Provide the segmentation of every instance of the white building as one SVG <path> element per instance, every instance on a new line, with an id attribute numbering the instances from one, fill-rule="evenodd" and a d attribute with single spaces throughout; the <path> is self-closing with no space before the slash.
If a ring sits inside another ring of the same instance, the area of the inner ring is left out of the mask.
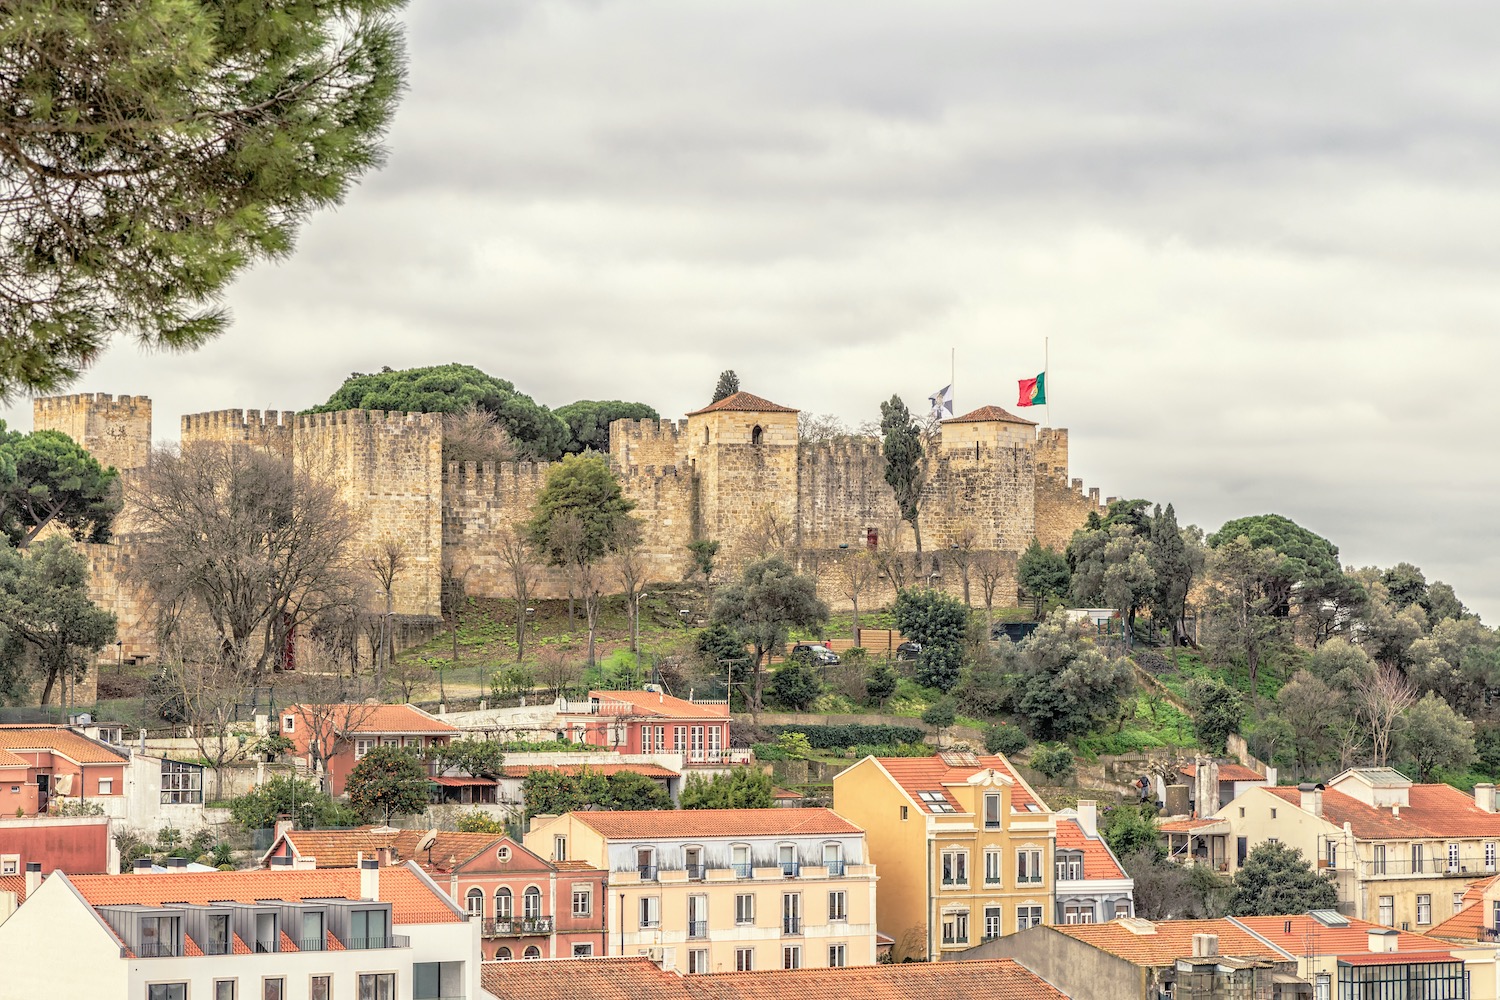
<path id="1" fill-rule="evenodd" d="M 40 997 L 84 997 L 97 1000 L 479 1000 L 480 929 L 414 864 L 381 869 L 371 864 L 360 869 L 270 870 L 224 872 L 73 876 L 50 874 L 0 929 L 0 955 L 8 957 L 0 977 L 0 1000 L 35 1000 Z"/>

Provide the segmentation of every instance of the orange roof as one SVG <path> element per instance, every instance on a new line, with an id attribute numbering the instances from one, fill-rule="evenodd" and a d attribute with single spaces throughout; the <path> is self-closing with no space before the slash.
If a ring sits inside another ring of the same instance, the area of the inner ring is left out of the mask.
<path id="1" fill-rule="evenodd" d="M 1218 765 L 1218 780 L 1241 782 L 1266 781 L 1265 776 L 1249 768 L 1239 764 L 1226 763 Z M 1180 773 L 1190 777 L 1195 776 L 1197 766 L 1191 764 L 1179 767 Z"/>
<path id="2" fill-rule="evenodd" d="M 942 423 L 999 422 L 1004 422 L 1035 426 L 1035 422 L 1017 416 L 996 405 L 986 405 L 963 415 L 942 421 Z"/>
<path id="3" fill-rule="evenodd" d="M 1190 957 L 1193 952 L 1192 935 L 1200 933 L 1217 934 L 1220 955 L 1242 958 L 1281 958 L 1272 947 L 1228 918 L 1214 919 L 1157 921 L 1131 920 L 1129 925 L 1118 918 L 1107 923 L 1053 925 L 1056 931 L 1142 967 L 1162 967 L 1173 963 L 1179 958 Z M 1155 933 L 1135 933 L 1129 926 L 1152 927 Z"/>
<path id="4" fill-rule="evenodd" d="M 621 772 L 631 772 L 654 778 L 678 777 L 679 773 L 661 765 L 652 763 L 591 763 L 587 764 L 538 764 L 504 765 L 501 770 L 502 777 L 511 778 L 523 778 L 533 770 L 551 770 L 562 774 L 574 776 L 586 772 L 608 776 Z"/>
<path id="5" fill-rule="evenodd" d="M 1348 926 L 1330 927 L 1313 917 L 1304 914 L 1292 916 L 1268 916 L 1238 917 L 1238 921 L 1266 940 L 1293 954 L 1344 955 L 1369 953 L 1368 934 L 1370 930 L 1386 932 L 1389 928 L 1356 918 L 1347 918 Z M 1427 935 L 1400 931 L 1396 943 L 1397 953 L 1417 953 L 1444 949 L 1444 943 Z"/>
<path id="6" fill-rule="evenodd" d="M 828 997 L 857 997 L 861 1000 L 971 1000 L 976 997 L 997 998 L 1001 1000 L 1063 1000 L 1066 996 L 1011 959 L 817 968 L 740 973 L 733 972 L 684 977 L 683 981 L 694 996 L 703 1000 L 824 1000 Z"/>
<path id="7" fill-rule="evenodd" d="M 64 727 L 30 726 L 0 726 L 0 750 L 49 751 L 57 753 L 79 764 L 121 764 L 129 758 L 124 751 L 115 750 Z"/>
<path id="8" fill-rule="evenodd" d="M 1163 822 L 1158 825 L 1158 832 L 1167 833 L 1191 833 L 1196 830 L 1208 827 L 1222 826 L 1226 825 L 1227 820 L 1212 818 L 1204 818 L 1202 819 L 1180 819 Z"/>
<path id="9" fill-rule="evenodd" d="M 18 903 L 24 902 L 26 898 L 26 880 L 24 875 L 16 875 L 12 876 L 0 876 L 0 892 L 12 892 L 16 894 Z"/>
<path id="10" fill-rule="evenodd" d="M 1126 876 L 1105 842 L 1098 836 L 1088 837 L 1076 819 L 1059 818 L 1056 824 L 1056 849 L 1082 850 L 1084 858 L 1084 879 L 1122 879 Z"/>
<path id="11" fill-rule="evenodd" d="M 691 416 L 713 412 L 764 412 L 797 413 L 796 409 L 779 405 L 744 391 L 740 391 L 687 414 Z"/>
<path id="12" fill-rule="evenodd" d="M 380 847 L 392 849 L 393 862 L 414 861 L 424 867 L 448 871 L 450 858 L 460 864 L 494 849 L 507 838 L 500 834 L 437 831 L 430 850 L 417 848 L 427 835 L 424 830 L 363 828 L 354 830 L 287 831 L 286 836 L 299 856 L 315 858 L 317 868 L 354 868 L 362 856 L 370 859 Z M 433 859 L 430 866 L 427 860 L 429 856 Z"/>
<path id="13" fill-rule="evenodd" d="M 705 704 L 647 691 L 626 690 L 622 691 L 590 691 L 590 699 L 600 701 L 600 714 L 608 715 L 625 714 L 686 719 L 727 718 L 729 713 L 727 703 Z"/>
<path id="14" fill-rule="evenodd" d="M 91 906 L 135 904 L 157 906 L 173 903 L 206 904 L 217 901 L 253 903 L 259 900 L 282 900 L 290 902 L 321 898 L 360 899 L 360 871 L 352 868 L 306 870 L 243 870 L 226 872 L 66 876 Z M 392 904 L 394 924 L 458 922 L 464 919 L 444 896 L 407 867 L 390 867 L 379 871 L 379 900 Z"/>
<path id="15" fill-rule="evenodd" d="M 899 758 L 877 758 L 878 762 L 920 807 L 929 808 L 917 795 L 923 791 L 942 791 L 953 809 L 961 809 L 957 799 L 943 786 L 948 783 L 961 783 L 980 771 L 993 768 L 1015 781 L 1011 791 L 1012 813 L 1032 812 L 1026 806 L 1035 805 L 1045 813 L 1047 808 L 1025 783 L 1011 768 L 1005 758 L 999 755 L 978 755 L 974 764 L 951 764 L 940 755 L 931 757 Z"/>
<path id="16" fill-rule="evenodd" d="M 351 705 L 345 706 L 325 706 L 329 708 L 348 708 L 342 717 L 351 720 L 348 732 L 403 735 L 437 733 L 457 733 L 457 729 L 415 706 L 407 704 L 391 705 Z M 281 714 L 302 713 L 303 705 L 290 705 L 283 708 Z"/>
<path id="17" fill-rule="evenodd" d="M 1338 790 L 1328 789 L 1322 792 L 1322 816 L 1336 827 L 1348 822 L 1356 838 L 1377 839 L 1424 837 L 1500 837 L 1500 813 L 1489 813 L 1479 808 L 1470 796 L 1446 784 L 1413 784 L 1408 791 L 1410 805 L 1401 807 L 1397 816 L 1390 808 L 1374 808 Z M 1266 790 L 1294 805 L 1300 805 L 1300 791 L 1291 787 L 1273 787 Z"/>
<path id="18" fill-rule="evenodd" d="M 0 768 L 31 767 L 30 762 L 8 750 L 0 749 Z"/>
<path id="19" fill-rule="evenodd" d="M 649 839 L 664 838 L 844 834 L 863 834 L 862 830 L 831 810 L 824 808 L 792 809 L 774 807 L 762 809 L 653 810 L 576 812 L 572 814 L 576 820 L 589 826 L 607 838 L 632 838 Z"/>
<path id="20" fill-rule="evenodd" d="M 481 985 L 487 993 L 510 1000 L 555 1000 L 559 997 L 587 997 L 591 1000 L 689 1000 L 682 978 L 659 968 L 645 956 L 484 962 L 481 966 Z"/>
<path id="21" fill-rule="evenodd" d="M 1481 937 L 1481 930 L 1484 926 L 1484 906 L 1480 905 L 1486 891 L 1500 876 L 1496 875 L 1477 880 L 1469 885 L 1463 896 L 1464 908 L 1446 920 L 1428 930 L 1428 936 L 1458 941 L 1478 941 Z"/>

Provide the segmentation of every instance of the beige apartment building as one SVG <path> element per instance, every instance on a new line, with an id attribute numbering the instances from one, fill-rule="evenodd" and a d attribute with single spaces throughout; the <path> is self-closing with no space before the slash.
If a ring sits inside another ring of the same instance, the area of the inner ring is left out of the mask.
<path id="1" fill-rule="evenodd" d="M 867 855 L 865 832 L 830 809 L 767 809 L 574 812 L 559 816 L 536 816 L 524 843 L 529 850 L 553 861 L 583 861 L 608 872 L 606 953 L 611 956 L 646 956 L 666 967 L 690 974 L 869 965 L 876 961 L 876 873 Z"/>

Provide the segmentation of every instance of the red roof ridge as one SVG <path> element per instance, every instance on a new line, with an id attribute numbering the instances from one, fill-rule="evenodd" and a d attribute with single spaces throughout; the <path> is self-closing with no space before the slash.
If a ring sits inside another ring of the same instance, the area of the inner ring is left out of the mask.
<path id="1" fill-rule="evenodd" d="M 1011 413 L 993 404 L 982 406 L 963 415 L 942 420 L 942 424 L 957 423 L 1002 422 L 1014 423 L 1032 426 L 1037 426 L 1036 422 L 1022 418 Z"/>
<path id="2" fill-rule="evenodd" d="M 795 413 L 800 412 L 794 408 L 783 406 L 744 391 L 738 391 L 700 409 L 689 412 L 688 416 L 698 415 L 713 412 L 764 412 Z"/>

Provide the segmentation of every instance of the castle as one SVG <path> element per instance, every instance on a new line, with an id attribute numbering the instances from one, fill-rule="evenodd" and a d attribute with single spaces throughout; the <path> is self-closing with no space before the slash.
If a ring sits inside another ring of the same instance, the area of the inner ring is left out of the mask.
<path id="1" fill-rule="evenodd" d="M 680 582 L 691 570 L 690 541 L 709 538 L 721 542 L 719 579 L 730 578 L 746 561 L 773 549 L 790 552 L 835 607 L 849 605 L 834 579 L 838 560 L 859 549 L 914 554 L 915 540 L 885 480 L 880 442 L 868 437 L 808 445 L 798 439 L 798 411 L 741 391 L 676 421 L 616 421 L 610 428 L 610 461 L 626 496 L 635 501 L 652 582 Z M 357 551 L 393 538 L 404 546 L 407 566 L 393 582 L 393 612 L 412 622 L 435 622 L 440 614 L 443 574 L 459 575 L 470 597 L 503 598 L 511 596 L 496 544 L 501 531 L 527 520 L 547 475 L 547 463 L 442 464 L 442 415 L 355 410 L 330 413 L 224 410 L 182 417 L 181 442 L 211 441 L 266 449 L 334 481 L 359 525 Z M 942 572 L 960 538 L 966 550 L 998 552 L 1008 570 L 996 604 L 1015 602 L 1014 562 L 1033 537 L 1060 551 L 1091 511 L 1101 510 L 1099 492 L 1068 478 L 1068 431 L 1041 427 L 993 405 L 942 422 L 928 447 L 918 514 L 926 554 L 911 576 L 957 593 L 958 574 Z M 152 401 L 144 397 L 79 394 L 34 400 L 34 427 L 61 430 L 126 476 L 149 460 Z M 156 655 L 146 597 L 127 572 L 136 545 L 127 508 L 117 524 L 115 543 L 83 546 L 91 561 L 91 596 L 119 616 L 121 645 L 107 654 L 138 659 Z M 567 596 L 562 578 L 544 573 L 535 597 Z M 861 602 L 872 607 L 891 597 L 889 583 L 881 582 Z"/>

